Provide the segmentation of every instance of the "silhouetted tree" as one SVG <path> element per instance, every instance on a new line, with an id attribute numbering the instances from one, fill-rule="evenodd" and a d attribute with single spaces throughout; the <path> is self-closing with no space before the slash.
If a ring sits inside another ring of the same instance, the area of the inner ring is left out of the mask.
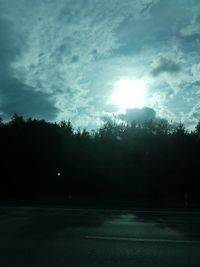
<path id="1" fill-rule="evenodd" d="M 31 118 L 26 120 L 21 116 L 14 114 L 10 122 L 4 123 L 0 118 L 0 146 L 1 150 L 0 173 L 0 191 L 1 195 L 24 197 L 43 195 L 41 196 L 66 196 L 70 193 L 76 196 L 94 197 L 99 196 L 109 198 L 120 197 L 136 199 L 149 198 L 157 203 L 163 199 L 182 199 L 186 191 L 195 198 L 199 196 L 199 171 L 200 161 L 199 157 L 200 145 L 200 123 L 198 123 L 194 131 L 188 132 L 182 123 L 175 127 L 164 120 L 158 119 L 140 122 L 132 122 L 128 124 L 114 120 L 108 120 L 98 129 L 92 132 L 85 130 L 75 131 L 70 121 L 63 121 L 59 123 L 52 123 Z"/>

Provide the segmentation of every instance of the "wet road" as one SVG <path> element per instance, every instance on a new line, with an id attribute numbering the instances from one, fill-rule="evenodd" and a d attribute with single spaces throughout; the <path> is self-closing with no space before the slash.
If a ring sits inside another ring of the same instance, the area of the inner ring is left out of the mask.
<path id="1" fill-rule="evenodd" d="M 148 266 L 182 266 L 200 266 L 200 211 L 170 210 L 108 210 L 82 209 L 48 208 L 14 208 L 0 207 L 0 266 L 30 267 L 75 266 L 135 266 L 139 267 Z"/>

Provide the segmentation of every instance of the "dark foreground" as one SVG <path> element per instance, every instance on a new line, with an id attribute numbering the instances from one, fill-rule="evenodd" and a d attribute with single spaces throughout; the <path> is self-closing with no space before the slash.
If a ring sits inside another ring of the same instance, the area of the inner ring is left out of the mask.
<path id="1" fill-rule="evenodd" d="M 147 266 L 182 266 L 200 266 L 200 211 L 174 210 L 129 210 L 124 211 L 114 210 L 76 209 L 54 208 L 12 208 L 2 207 L 0 210 L 0 266 L 30 267 L 75 266 L 136 266 L 140 267 Z"/>

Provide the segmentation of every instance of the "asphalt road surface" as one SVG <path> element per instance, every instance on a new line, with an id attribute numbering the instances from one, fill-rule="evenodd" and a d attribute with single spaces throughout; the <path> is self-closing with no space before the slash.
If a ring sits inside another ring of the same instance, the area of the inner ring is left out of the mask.
<path id="1" fill-rule="evenodd" d="M 159 266 L 163 267 L 167 266 L 196 267 L 200 266 L 200 211 L 172 210 L 106 210 L 84 209 L 52 208 L 30 208 L 0 207 L 0 266 L 3 267 L 28 267 L 93 266 L 135 266 L 139 267 L 148 266 Z"/>

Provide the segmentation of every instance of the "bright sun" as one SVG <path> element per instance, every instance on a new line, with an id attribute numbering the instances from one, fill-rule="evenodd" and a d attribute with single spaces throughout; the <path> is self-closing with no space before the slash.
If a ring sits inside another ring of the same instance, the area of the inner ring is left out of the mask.
<path id="1" fill-rule="evenodd" d="M 129 108 L 142 108 L 144 105 L 144 82 L 141 80 L 140 80 L 121 79 L 116 82 L 115 87 L 114 93 L 111 96 L 110 102 L 118 106 L 120 110 L 120 112 L 124 112 Z"/>

